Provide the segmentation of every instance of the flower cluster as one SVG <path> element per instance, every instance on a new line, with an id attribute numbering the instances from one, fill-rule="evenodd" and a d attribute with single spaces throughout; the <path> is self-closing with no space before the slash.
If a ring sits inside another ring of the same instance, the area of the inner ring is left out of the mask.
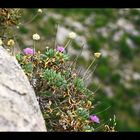
<path id="1" fill-rule="evenodd" d="M 93 54 L 96 56 L 94 57 L 99 58 L 101 55 L 101 53 L 97 52 Z"/>
<path id="2" fill-rule="evenodd" d="M 90 118 L 93 122 L 97 123 L 101 123 L 100 122 L 99 118 L 95 115 L 91 115 Z"/>
<path id="3" fill-rule="evenodd" d="M 12 47 L 16 44 L 15 43 L 13 39 L 11 39 L 7 42 L 7 46 Z"/>
<path id="4" fill-rule="evenodd" d="M 72 32 L 69 33 L 69 38 L 71 39 L 75 39 L 76 37 L 76 33 Z"/>
<path id="5" fill-rule="evenodd" d="M 43 52 L 38 51 L 37 53 L 35 50 L 36 41 L 40 40 L 40 35 L 36 33 L 32 35 L 33 43 L 33 48 L 26 47 L 21 53 L 16 53 L 16 57 L 19 63 L 23 69 L 35 91 L 46 125 L 48 131 L 69 131 L 73 132 L 74 131 L 91 132 L 96 130 L 96 127 L 101 127 L 100 124 L 101 123 L 100 118 L 95 112 L 94 103 L 94 93 L 90 90 L 89 90 L 85 84 L 84 79 L 87 75 L 88 71 L 96 59 L 93 60 L 83 75 L 82 78 L 70 58 L 70 56 L 66 53 L 66 49 L 69 45 L 77 36 L 75 32 L 70 32 L 68 35 L 69 41 L 64 45 L 57 45 L 57 48 L 54 49 L 50 47 L 46 47 L 46 50 Z M 4 16 L 1 21 L 2 25 L 16 25 L 17 29 L 20 28 L 16 21 L 19 15 L 13 16 L 12 12 L 19 13 L 18 10 L 10 10 L 0 9 L 0 16 Z M 0 47 L 5 42 L 4 46 L 8 46 L 10 51 L 14 51 L 15 43 L 14 39 L 4 40 L 0 39 Z M 116 121 L 113 121 L 113 127 L 109 125 L 105 125 L 105 131 L 109 131 L 113 132 L 116 125 Z M 95 58 L 100 58 L 101 54 L 100 52 L 94 53 Z M 37 9 L 38 14 L 43 12 L 42 9 Z"/>
<path id="6" fill-rule="evenodd" d="M 35 54 L 35 51 L 31 48 L 26 48 L 22 51 L 27 55 L 27 54 L 31 55 Z"/>
<path id="7" fill-rule="evenodd" d="M 40 36 L 36 33 L 37 34 L 33 34 L 32 38 L 34 39 L 32 40 L 37 40 L 35 41 L 40 40 Z"/>
<path id="8" fill-rule="evenodd" d="M 42 9 L 38 9 L 38 13 L 42 13 Z"/>
<path id="9" fill-rule="evenodd" d="M 17 59 L 21 65 L 29 79 L 34 88 L 36 93 L 39 98 L 39 102 L 44 118 L 46 122 L 46 126 L 49 130 L 47 131 L 94 131 L 94 123 L 100 124 L 99 116 L 92 115 L 93 109 L 93 101 L 94 99 L 93 92 L 87 89 L 82 78 L 80 78 L 75 68 L 71 69 L 72 67 L 70 66 L 71 62 L 68 55 L 67 55 L 63 46 L 57 45 L 57 49 L 53 49 L 47 46 L 45 53 L 34 52 L 34 49 L 30 48 L 25 48 L 22 54 L 17 54 Z M 36 83 L 33 82 L 33 74 L 36 81 Z M 49 101 L 52 104 L 47 105 Z"/>
<path id="10" fill-rule="evenodd" d="M 101 121 L 100 122 L 100 117 L 93 113 L 94 111 L 94 107 L 93 103 L 94 99 L 94 93 L 86 87 L 84 81 L 84 77 L 82 78 L 78 73 L 75 67 L 72 66 L 73 62 L 70 61 L 70 57 L 65 51 L 65 47 L 62 45 L 57 45 L 57 48 L 55 49 L 47 46 L 44 53 L 39 52 L 35 52 L 35 48 L 28 48 L 23 49 L 23 53 L 17 54 L 16 57 L 18 61 L 28 77 L 30 82 L 34 88 L 35 92 L 38 97 L 39 104 L 45 120 L 48 131 L 78 131 L 91 132 L 96 130 L 97 125 L 100 125 Z M 101 130 L 103 129 L 106 131 L 114 131 L 114 127 L 110 127 L 109 125 L 105 125 Z M 39 40 L 40 38 L 39 34 L 34 34 L 33 37 L 34 40 Z M 85 76 L 88 70 L 92 65 L 96 59 L 93 60 L 87 69 L 83 76 Z M 93 55 L 98 58 L 102 55 L 98 52 Z M 75 34 L 71 32 L 70 38 L 74 38 Z"/>
<path id="11" fill-rule="evenodd" d="M 61 52 L 65 52 L 63 51 L 65 50 L 63 46 L 57 46 L 57 51 Z"/>

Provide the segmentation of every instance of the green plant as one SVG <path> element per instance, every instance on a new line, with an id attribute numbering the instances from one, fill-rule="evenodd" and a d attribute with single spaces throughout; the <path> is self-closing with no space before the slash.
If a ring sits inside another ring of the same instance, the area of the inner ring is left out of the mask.
<path id="1" fill-rule="evenodd" d="M 94 109 L 93 102 L 94 104 L 94 93 L 87 88 L 84 83 L 84 76 L 82 79 L 74 66 L 69 66 L 73 63 L 70 61 L 70 57 L 65 53 L 58 50 L 59 49 L 46 48 L 46 51 L 43 53 L 37 52 L 33 55 L 21 53 L 16 55 L 17 60 L 21 65 L 28 77 L 35 90 L 36 94 L 39 98 L 39 102 L 42 110 L 48 131 L 87 131 L 85 132 L 93 131 L 96 127 L 92 121 L 90 120 L 90 116 Z M 95 53 L 95 57 L 100 57 L 100 53 Z M 88 70 L 91 66 L 95 60 L 95 58 L 87 69 Z M 87 70 L 84 75 L 85 77 Z M 35 83 L 32 81 L 36 81 Z"/>
<path id="2" fill-rule="evenodd" d="M 34 88 L 35 92 L 38 97 L 38 99 L 46 124 L 48 131 L 81 131 L 88 132 L 95 131 L 97 126 L 96 121 L 89 119 L 93 113 L 95 109 L 94 104 L 94 92 L 88 89 L 84 83 L 84 79 L 90 67 L 91 67 L 95 60 L 99 58 L 101 54 L 97 52 L 95 53 L 95 57 L 87 69 L 82 78 L 79 74 L 75 67 L 71 61 L 70 57 L 65 51 L 66 47 L 72 42 L 76 35 L 75 33 L 71 32 L 68 41 L 63 48 L 63 46 L 55 48 L 49 48 L 48 46 L 44 52 L 36 51 L 35 53 L 36 41 L 40 39 L 40 36 L 37 34 L 33 34 L 37 37 L 33 37 L 34 43 L 32 48 L 27 48 L 22 51 L 24 52 L 16 53 L 16 57 L 19 63 L 28 77 L 31 84 Z M 99 129 L 104 130 L 103 129 L 104 126 Z"/>

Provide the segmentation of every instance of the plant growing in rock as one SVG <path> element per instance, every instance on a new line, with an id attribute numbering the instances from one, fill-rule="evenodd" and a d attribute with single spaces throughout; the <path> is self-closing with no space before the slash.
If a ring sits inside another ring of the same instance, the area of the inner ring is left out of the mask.
<path id="1" fill-rule="evenodd" d="M 80 77 L 75 67 L 74 68 L 70 60 L 70 56 L 65 52 L 65 49 L 68 45 L 68 43 L 66 47 L 61 46 L 57 46 L 57 49 L 47 47 L 44 53 L 39 52 L 35 52 L 35 49 L 31 48 L 26 48 L 23 53 L 16 54 L 16 57 L 21 66 L 24 70 L 34 88 L 40 104 L 41 109 L 43 113 L 46 124 L 47 129 L 50 131 L 94 131 L 100 121 L 100 120 L 97 116 L 93 114 L 94 110 L 94 93 L 85 87 L 84 78 Z M 100 57 L 101 53 L 95 53 L 94 60 L 88 68 L 92 65 L 94 61 Z M 84 75 L 85 77 L 87 70 Z"/>
<path id="2" fill-rule="evenodd" d="M 81 77 L 73 64 L 70 57 L 65 50 L 76 36 L 74 32 L 69 33 L 69 39 L 65 46 L 61 46 L 57 45 L 53 48 L 46 47 L 46 49 L 44 52 L 36 51 L 35 48 L 36 43 L 40 38 L 39 34 L 35 34 L 31 37 L 33 37 L 34 43 L 32 48 L 26 48 L 20 53 L 16 53 L 16 58 L 23 69 L 25 73 L 28 77 L 30 82 L 33 87 L 38 98 L 39 103 L 45 120 L 48 131 L 78 131 L 89 132 L 96 131 L 100 126 L 99 130 L 110 131 L 114 131 L 115 127 L 110 127 L 112 126 L 102 124 L 102 121 L 98 115 L 93 113 L 95 109 L 94 102 L 94 92 L 88 89 L 85 84 L 84 79 L 89 69 L 93 64 L 101 55 L 100 53 L 94 53 L 94 58 L 82 77 Z M 14 46 L 14 40 L 10 39 L 8 45 L 12 47 Z M 3 43 L 1 39 L 1 44 Z M 38 11 L 41 12 L 41 10 Z"/>

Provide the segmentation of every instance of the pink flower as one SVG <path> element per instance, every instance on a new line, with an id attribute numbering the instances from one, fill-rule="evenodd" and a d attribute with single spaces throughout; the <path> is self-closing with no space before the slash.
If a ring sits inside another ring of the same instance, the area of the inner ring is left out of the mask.
<path id="1" fill-rule="evenodd" d="M 100 123 L 100 122 L 99 118 L 95 115 L 91 115 L 90 117 L 91 121 L 95 122 L 96 123 Z"/>
<path id="2" fill-rule="evenodd" d="M 58 46 L 57 49 L 57 51 L 62 52 L 64 52 L 64 47 L 60 46 Z"/>
<path id="3" fill-rule="evenodd" d="M 26 48 L 22 51 L 26 54 L 30 54 L 31 55 L 35 54 L 34 50 L 31 48 Z"/>

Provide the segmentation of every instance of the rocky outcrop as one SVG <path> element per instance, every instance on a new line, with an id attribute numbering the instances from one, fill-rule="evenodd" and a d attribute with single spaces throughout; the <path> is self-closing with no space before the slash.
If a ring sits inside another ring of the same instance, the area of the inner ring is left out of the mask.
<path id="1" fill-rule="evenodd" d="M 0 131 L 46 131 L 45 124 L 45 122 L 42 116 L 34 91 L 29 82 L 26 76 L 18 63 L 14 57 L 9 55 L 5 49 L 1 46 L 0 47 Z"/>

